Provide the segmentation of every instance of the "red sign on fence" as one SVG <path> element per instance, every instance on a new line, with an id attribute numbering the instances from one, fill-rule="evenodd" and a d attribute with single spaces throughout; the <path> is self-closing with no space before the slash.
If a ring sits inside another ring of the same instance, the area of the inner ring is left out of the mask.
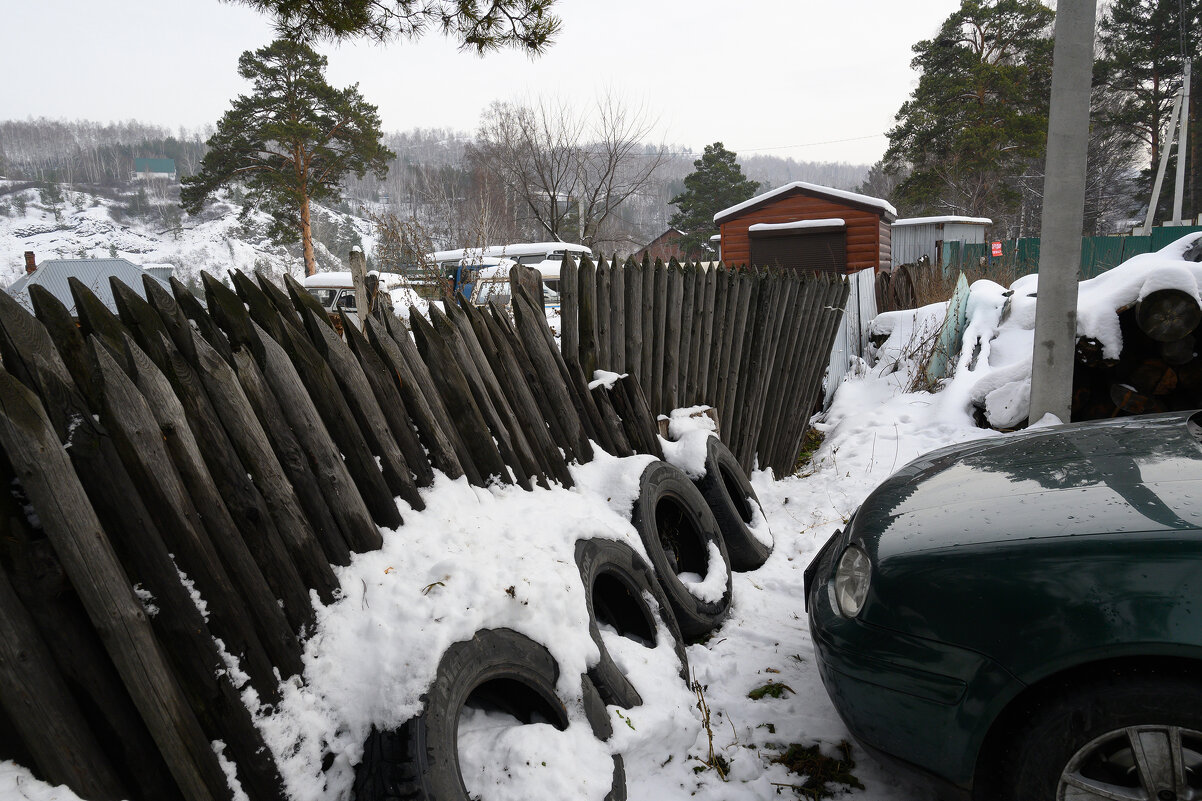
<path id="1" fill-rule="evenodd" d="M 1002 243 L 999 241 L 993 241 L 991 244 L 991 253 L 993 257 L 1001 257 L 1003 254 L 1002 247 Z"/>

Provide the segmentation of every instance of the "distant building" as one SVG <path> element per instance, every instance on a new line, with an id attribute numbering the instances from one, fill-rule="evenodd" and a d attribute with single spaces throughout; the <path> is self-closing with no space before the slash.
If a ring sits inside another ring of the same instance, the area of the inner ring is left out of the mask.
<path id="1" fill-rule="evenodd" d="M 986 243 L 986 228 L 992 224 L 992 219 L 957 216 L 931 216 L 925 217 L 896 219 L 892 224 L 892 269 L 904 264 L 915 264 L 925 257 L 928 263 L 936 267 L 952 262 L 948 253 L 948 245 L 953 242 L 975 244 Z"/>
<path id="2" fill-rule="evenodd" d="M 708 259 L 710 255 L 697 248 L 687 251 L 681 247 L 681 240 L 686 234 L 675 228 L 669 228 L 635 254 L 636 261 L 641 261 L 645 254 L 653 263 L 657 258 L 667 262 L 674 257 L 680 262 Z"/>
<path id="3" fill-rule="evenodd" d="M 75 278 L 85 285 L 115 314 L 117 309 L 110 283 L 111 278 L 116 278 L 145 298 L 143 275 L 157 280 L 169 289 L 169 266 L 156 265 L 154 271 L 146 270 L 122 258 L 58 260 L 49 260 L 37 265 L 33 251 L 25 253 L 26 273 L 4 289 L 27 309 L 33 311 L 29 293 L 30 286 L 39 284 L 67 307 L 72 316 L 76 316 L 75 302 L 70 290 L 69 279 Z"/>
<path id="4" fill-rule="evenodd" d="M 173 180 L 177 178 L 176 166 L 174 160 L 169 158 L 134 158 L 134 164 L 133 179 L 148 180 L 158 178 Z"/>

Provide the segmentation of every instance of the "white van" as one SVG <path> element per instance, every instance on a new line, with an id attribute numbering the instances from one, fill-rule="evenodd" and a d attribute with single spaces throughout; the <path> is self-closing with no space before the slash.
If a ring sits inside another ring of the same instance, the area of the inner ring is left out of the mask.
<path id="1" fill-rule="evenodd" d="M 540 270 L 546 288 L 558 296 L 561 264 L 569 252 L 578 262 L 583 255 L 593 256 L 592 251 L 584 245 L 561 242 L 533 242 L 439 251 L 427 255 L 427 260 L 433 264 L 437 264 L 441 272 L 461 294 L 473 298 L 478 294 L 474 285 L 478 274 L 483 275 L 491 268 L 499 267 L 504 260 Z"/>
<path id="2" fill-rule="evenodd" d="M 321 304 L 333 321 L 340 325 L 343 313 L 358 326 L 357 303 L 353 281 L 350 271 L 319 272 L 304 278 L 302 284 Z M 389 291 L 403 284 L 403 277 L 394 273 L 383 273 L 373 270 L 368 273 L 380 281 L 379 297 L 386 307 L 393 305 Z"/>

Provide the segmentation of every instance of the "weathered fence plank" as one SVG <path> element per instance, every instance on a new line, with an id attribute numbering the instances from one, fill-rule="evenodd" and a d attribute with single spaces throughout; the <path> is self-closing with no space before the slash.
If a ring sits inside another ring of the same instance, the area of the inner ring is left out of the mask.
<path id="1" fill-rule="evenodd" d="M 635 375 L 641 375 L 642 367 L 642 338 L 643 334 L 641 294 L 642 286 L 642 271 L 633 258 L 628 258 L 624 266 L 623 288 L 625 356 L 625 364 L 623 372 L 628 372 Z"/>
<path id="2" fill-rule="evenodd" d="M 610 352 L 611 370 L 620 374 L 627 371 L 626 346 L 627 329 L 625 311 L 625 287 L 626 271 L 615 255 L 611 261 L 610 284 L 610 311 L 612 319 L 610 328 L 611 336 Z"/>
<path id="3" fill-rule="evenodd" d="M 0 700 L 46 781 L 56 785 L 65 784 L 82 796 L 100 801 L 116 801 L 127 798 L 128 794 L 70 692 L 51 655 L 9 581 L 4 570 L 0 565 Z"/>
<path id="4" fill-rule="evenodd" d="M 321 414 L 293 363 L 282 346 L 260 330 L 259 334 L 264 346 L 263 375 L 276 397 L 284 417 L 305 453 L 331 512 L 337 522 L 343 538 L 351 551 L 360 553 L 378 549 L 382 544 L 382 536 L 337 444 L 326 427 Z M 299 338 L 300 332 L 292 329 Z"/>
<path id="5" fill-rule="evenodd" d="M 441 401 L 431 382 L 422 382 L 396 339 L 375 320 L 369 319 L 366 326 L 368 339 L 389 370 L 406 408 L 410 412 L 422 443 L 429 454 L 433 465 L 454 480 L 466 473 L 460 452 L 464 449 Z M 473 465 L 469 465 L 473 471 L 469 476 L 469 482 L 476 484 L 480 479 Z M 406 330 L 399 333 L 404 342 L 413 348 L 413 342 Z M 412 358 L 420 362 L 415 347 Z"/>
<path id="6" fill-rule="evenodd" d="M 425 504 L 418 491 L 409 468 L 397 443 L 397 437 L 391 430 L 376 400 L 357 360 L 346 344 L 337 336 L 329 325 L 317 319 L 315 314 L 306 308 L 303 315 L 311 340 L 335 379 L 350 415 L 346 423 L 356 423 L 369 450 L 366 456 L 374 455 L 379 461 L 379 468 L 392 494 L 400 496 L 416 510 L 424 510 Z M 354 325 L 349 320 L 343 328 Z"/>
<path id="7" fill-rule="evenodd" d="M 230 793 L 218 761 L 163 657 L 142 607 L 117 559 L 38 400 L 6 371 L 0 371 L 0 440 L 39 517 L 108 652 L 164 756 L 179 787 L 189 801 L 226 798 Z"/>
<path id="8" fill-rule="evenodd" d="M 579 354 L 575 361 L 586 375 L 592 375 L 597 368 L 598 348 L 597 325 L 597 267 L 586 254 L 582 258 L 578 272 L 579 300 L 578 328 L 579 334 Z"/>
<path id="9" fill-rule="evenodd" d="M 604 257 L 600 256 L 596 265 L 595 282 L 595 310 L 597 349 L 596 369 L 612 371 L 614 367 L 611 353 L 612 343 L 611 270 Z M 593 372 L 589 371 L 585 374 L 586 380 L 592 380 Z"/>
<path id="10" fill-rule="evenodd" d="M 580 340 L 579 319 L 579 302 L 580 298 L 579 269 L 575 260 L 570 254 L 565 254 L 561 267 L 559 287 L 560 295 L 560 326 L 561 350 L 567 362 L 579 361 Z"/>
<path id="11" fill-rule="evenodd" d="M 456 355 L 440 334 L 420 315 L 415 314 L 410 317 L 418 349 L 426 365 L 438 365 L 438 369 L 429 371 L 448 411 L 451 423 L 458 430 L 460 439 L 470 454 L 471 462 L 476 466 L 485 484 L 494 477 L 503 483 L 513 483 L 509 471 L 464 375 L 456 361 Z"/>

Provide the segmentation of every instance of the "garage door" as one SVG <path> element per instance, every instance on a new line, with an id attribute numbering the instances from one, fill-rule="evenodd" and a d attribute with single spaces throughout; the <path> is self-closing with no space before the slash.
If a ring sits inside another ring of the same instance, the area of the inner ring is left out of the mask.
<path id="1" fill-rule="evenodd" d="M 846 232 L 842 228 L 834 231 L 819 231 L 800 233 L 776 234 L 751 232 L 751 261 L 754 266 L 767 267 L 776 266 L 799 270 L 844 271 L 847 265 L 846 252 Z"/>

